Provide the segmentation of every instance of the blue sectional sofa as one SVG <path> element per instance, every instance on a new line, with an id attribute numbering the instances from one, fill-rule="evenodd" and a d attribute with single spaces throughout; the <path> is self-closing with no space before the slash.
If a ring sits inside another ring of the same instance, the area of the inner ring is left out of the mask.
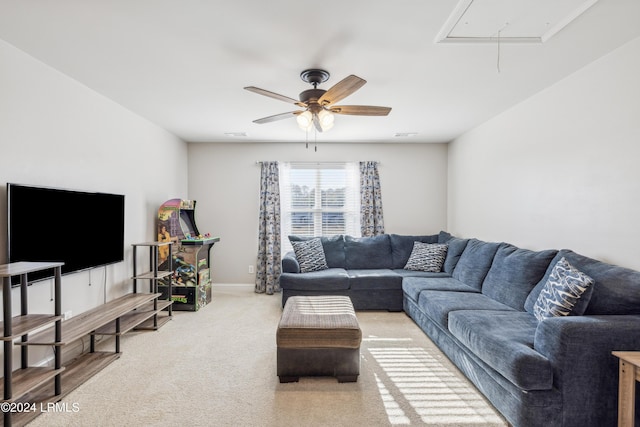
<path id="1" fill-rule="evenodd" d="M 415 241 L 427 243 L 435 243 L 449 239 L 450 235 L 444 231 L 439 234 L 424 236 L 406 236 L 394 234 L 385 234 L 372 237 L 358 238 L 340 235 L 321 238 L 328 268 L 323 270 L 301 273 L 300 265 L 293 251 L 287 254 L 282 259 L 282 273 L 280 277 L 280 286 L 282 290 L 282 307 L 290 296 L 301 295 L 340 295 L 349 296 L 356 310 L 378 310 L 403 311 L 403 300 L 402 281 L 404 277 L 415 276 L 419 277 L 438 276 L 446 276 L 446 273 L 429 273 L 404 269 L 412 251 Z M 291 242 L 309 240 L 309 238 L 290 236 Z"/>
<path id="2" fill-rule="evenodd" d="M 284 257 L 281 281 L 284 302 L 290 295 L 319 295 L 336 294 L 351 296 L 356 309 L 404 310 L 447 356 L 507 419 L 513 426 L 615 426 L 617 419 L 618 361 L 611 351 L 640 351 L 640 272 L 609 264 L 583 256 L 567 249 L 532 251 L 509 244 L 457 238 L 443 232 L 430 236 L 409 236 L 387 235 L 358 239 L 347 236 L 336 236 L 322 240 L 329 269 L 308 273 L 296 272 L 296 257 Z M 547 300 L 548 282 L 554 281 L 563 262 L 568 263 L 592 282 L 574 303 L 569 315 L 539 318 L 540 302 Z M 403 267 L 410 255 L 413 241 L 447 243 L 447 253 L 440 272 L 406 271 Z M 640 411 L 636 411 L 636 425 L 640 425 Z"/>

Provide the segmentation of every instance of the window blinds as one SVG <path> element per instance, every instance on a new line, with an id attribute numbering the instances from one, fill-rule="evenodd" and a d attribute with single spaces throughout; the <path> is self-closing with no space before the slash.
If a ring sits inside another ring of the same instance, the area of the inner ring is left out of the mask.
<path id="1" fill-rule="evenodd" d="M 292 249 L 287 236 L 292 235 L 311 237 L 345 234 L 353 236 L 360 236 L 360 189 L 359 168 L 357 162 L 331 163 L 318 163 L 282 162 L 280 166 L 282 249 L 284 254 Z"/>

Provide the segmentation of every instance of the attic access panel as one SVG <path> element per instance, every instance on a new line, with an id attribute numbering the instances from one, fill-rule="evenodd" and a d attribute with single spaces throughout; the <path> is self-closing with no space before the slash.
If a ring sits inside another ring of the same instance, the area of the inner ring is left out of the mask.
<path id="1" fill-rule="evenodd" d="M 453 12 L 436 37 L 436 43 L 495 42 L 499 34 L 501 42 L 518 42 L 543 43 L 560 31 L 599 0 L 460 0 Z"/>

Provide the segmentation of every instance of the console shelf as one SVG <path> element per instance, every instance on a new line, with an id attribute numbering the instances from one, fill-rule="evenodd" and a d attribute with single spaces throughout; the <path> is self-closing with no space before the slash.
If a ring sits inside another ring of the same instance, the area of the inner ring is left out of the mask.
<path id="1" fill-rule="evenodd" d="M 157 264 L 152 264 L 152 272 L 134 277 L 134 292 L 105 303 L 66 320 L 61 320 L 61 263 L 37 263 L 19 262 L 0 266 L 0 276 L 3 280 L 3 314 L 0 326 L 4 348 L 4 379 L 0 388 L 2 402 L 16 402 L 34 405 L 37 410 L 13 414 L 8 411 L 4 413 L 4 426 L 24 425 L 41 413 L 42 405 L 58 401 L 120 356 L 120 340 L 122 335 L 134 329 L 155 330 L 171 318 L 171 301 L 157 300 L 163 294 L 153 291 L 159 278 L 170 276 L 173 271 L 157 271 Z M 28 314 L 27 290 L 28 273 L 54 268 L 55 314 Z M 54 346 L 55 367 L 27 367 L 29 346 Z M 68 345 L 85 337 L 90 337 L 90 351 L 62 365 L 62 350 Z M 12 295 L 11 276 L 20 276 L 20 292 L 21 306 L 20 315 L 12 317 Z M 115 349 L 113 353 L 95 351 L 97 335 L 113 335 L 115 340 Z M 138 292 L 135 285 L 136 278 L 151 280 L 150 293 Z M 12 358 L 14 345 L 20 347 L 21 359 L 21 368 L 14 371 Z M 157 245 L 153 244 L 152 254 L 157 254 Z"/>
<path id="2" fill-rule="evenodd" d="M 64 369 L 61 364 L 62 359 L 59 351 L 55 351 L 53 368 L 28 367 L 28 349 L 25 345 L 20 351 L 21 358 L 20 369 L 13 371 L 13 341 L 19 339 L 21 343 L 28 342 L 31 332 L 50 325 L 55 325 L 50 328 L 53 336 L 52 345 L 58 346 L 61 335 L 61 278 L 63 262 L 17 262 L 0 266 L 0 276 L 3 282 L 3 313 L 1 327 L 2 331 L 4 375 L 2 389 L 2 402 L 17 402 L 32 390 L 52 381 L 53 389 L 49 388 L 47 394 L 59 397 L 61 393 L 61 374 Z M 53 269 L 54 273 L 54 314 L 30 314 L 28 308 L 28 274 L 34 272 Z M 12 297 L 13 292 L 11 284 L 13 276 L 20 276 L 20 315 L 12 316 Z M 11 426 L 13 421 L 13 414 L 9 411 L 5 411 L 3 417 L 3 426 Z"/>
<path id="3" fill-rule="evenodd" d="M 4 341 L 11 341 L 14 339 L 27 334 L 33 331 L 53 323 L 56 321 L 61 319 L 61 316 L 57 316 L 48 314 L 25 314 L 27 315 L 15 316 L 12 320 L 12 334 L 7 336 L 0 337 Z M 0 321 L 0 329 L 4 330 L 4 323 Z"/>
<path id="4" fill-rule="evenodd" d="M 102 352 L 84 353 L 76 358 L 68 362 L 63 366 L 64 372 L 64 380 L 62 384 L 60 396 L 52 396 L 49 390 L 52 386 L 52 379 L 46 380 L 40 385 L 34 388 L 17 401 L 25 403 L 35 404 L 36 412 L 24 412 L 14 414 L 13 419 L 14 424 L 24 426 L 35 418 L 41 413 L 41 409 L 46 407 L 48 403 L 53 403 L 62 399 L 101 370 L 120 357 L 120 353 Z"/>
<path id="5" fill-rule="evenodd" d="M 27 367 L 29 368 L 19 369 L 14 372 L 12 377 L 14 382 L 13 392 L 16 396 L 21 397 L 53 378 L 64 370 L 64 367 L 59 369 L 40 367 Z M 7 401 L 14 402 L 20 399 L 18 397 L 14 399 L 10 399 Z M 0 391 L 4 392 L 4 387 L 0 387 Z M 3 400 L 5 403 L 7 400 Z"/>
<path id="6" fill-rule="evenodd" d="M 171 305 L 171 301 L 157 301 L 157 306 L 154 310 L 153 303 L 147 303 L 124 315 L 120 319 L 120 327 L 118 332 L 115 321 L 110 322 L 95 330 L 94 335 L 121 335 L 134 329 L 142 329 L 142 326 L 154 316 L 158 315 L 163 310 Z M 170 320 L 168 316 L 158 316 L 158 320 L 163 319 Z M 161 294 L 152 294 L 158 296 Z"/>
<path id="7" fill-rule="evenodd" d="M 61 338 L 57 345 L 64 346 L 90 334 L 106 325 L 131 315 L 134 310 L 158 298 L 161 294 L 147 294 L 137 293 L 135 294 L 128 294 L 99 306 L 84 312 L 77 316 L 62 322 L 62 331 Z M 16 345 L 43 345 L 47 346 L 56 344 L 53 329 L 49 328 L 35 334 L 25 342 L 17 342 Z"/>

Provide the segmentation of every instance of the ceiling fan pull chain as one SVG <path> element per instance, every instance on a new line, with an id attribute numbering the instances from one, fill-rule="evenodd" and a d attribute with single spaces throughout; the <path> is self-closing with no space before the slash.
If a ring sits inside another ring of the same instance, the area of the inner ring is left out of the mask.
<path id="1" fill-rule="evenodd" d="M 497 38 L 497 65 L 496 63 L 497 68 L 497 72 L 500 73 L 501 72 L 500 67 L 500 57 L 501 43 L 500 45 L 501 39 L 501 33 L 509 24 L 509 22 L 506 22 L 504 26 L 499 30 L 498 29 Z"/>
<path id="2" fill-rule="evenodd" d="M 497 48 L 497 72 L 500 73 L 500 42 L 501 30 L 498 31 Z"/>

